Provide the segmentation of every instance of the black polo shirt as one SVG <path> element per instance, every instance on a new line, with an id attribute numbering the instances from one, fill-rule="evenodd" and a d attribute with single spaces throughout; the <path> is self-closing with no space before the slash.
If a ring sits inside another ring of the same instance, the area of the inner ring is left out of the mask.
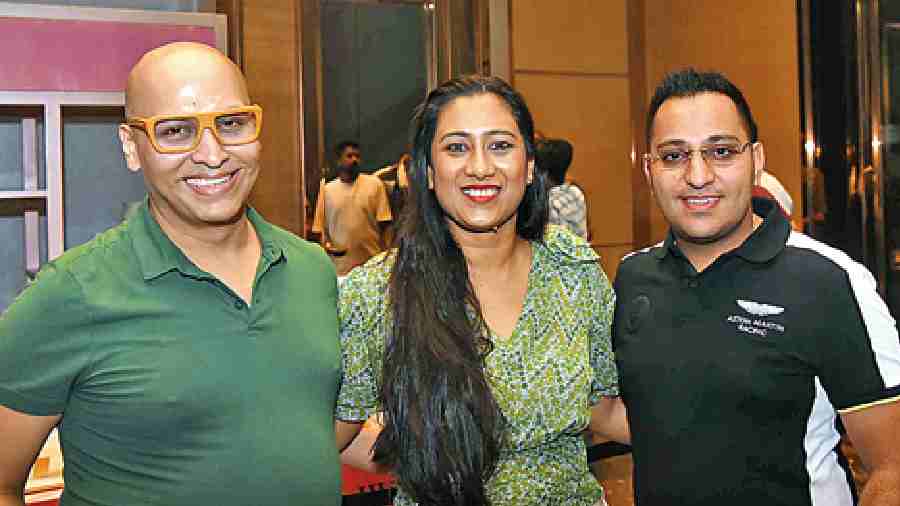
<path id="1" fill-rule="evenodd" d="M 900 398 L 900 349 L 895 322 L 877 293 L 871 273 L 843 253 L 792 230 L 770 200 L 754 199 L 754 211 L 765 220 L 740 247 L 722 256 L 698 274 L 677 247 L 671 232 L 665 242 L 624 258 L 614 282 L 618 300 L 612 336 L 620 375 L 621 394 L 628 409 L 633 441 L 635 495 L 637 506 L 704 505 L 810 505 L 847 506 L 855 503 L 852 478 L 837 448 L 836 414 Z"/>

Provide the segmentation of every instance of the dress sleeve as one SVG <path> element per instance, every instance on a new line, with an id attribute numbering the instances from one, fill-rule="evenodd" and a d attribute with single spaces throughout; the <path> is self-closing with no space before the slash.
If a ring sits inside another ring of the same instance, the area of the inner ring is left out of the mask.
<path id="1" fill-rule="evenodd" d="M 386 279 L 381 262 L 374 261 L 357 268 L 340 285 L 338 310 L 340 327 L 339 331 L 342 359 L 342 379 L 334 415 L 339 420 L 353 422 L 364 421 L 378 410 L 378 386 L 380 382 L 384 344 L 384 295 L 386 287 Z"/>
<path id="2" fill-rule="evenodd" d="M 80 285 L 65 271 L 58 269 L 51 264 L 43 269 L 33 284 L 24 290 L 0 318 L 0 404 L 17 411 L 33 415 L 48 416 L 62 413 L 76 380 L 89 362 L 91 354 L 90 341 L 86 333 L 90 327 L 91 316 L 84 306 Z"/>
<path id="3" fill-rule="evenodd" d="M 852 264 L 845 276 L 844 284 L 824 298 L 821 326 L 818 333 L 822 338 L 815 343 L 815 348 L 812 352 L 815 358 L 817 375 L 830 400 L 839 412 L 850 412 L 900 398 L 900 346 L 896 324 L 887 307 L 876 291 L 874 277 L 860 264 Z"/>
<path id="4" fill-rule="evenodd" d="M 593 299 L 591 307 L 592 315 L 590 325 L 590 361 L 593 372 L 591 387 L 591 392 L 589 400 L 592 405 L 600 401 L 600 397 L 614 397 L 619 395 L 618 374 L 611 342 L 611 330 L 612 320 L 615 303 L 615 294 L 598 262 L 590 266 L 593 272 L 590 278 L 593 284 Z"/>

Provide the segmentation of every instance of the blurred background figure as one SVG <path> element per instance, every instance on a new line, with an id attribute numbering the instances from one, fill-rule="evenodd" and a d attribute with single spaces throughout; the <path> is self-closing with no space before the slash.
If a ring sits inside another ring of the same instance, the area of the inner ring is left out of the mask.
<path id="1" fill-rule="evenodd" d="M 374 173 L 381 181 L 385 188 L 388 198 L 393 219 L 391 223 L 385 229 L 384 243 L 388 248 L 392 244 L 398 228 L 401 216 L 401 212 L 406 202 L 409 184 L 407 177 L 407 168 L 411 158 L 408 153 L 404 153 L 397 162 L 380 169 Z"/>
<path id="2" fill-rule="evenodd" d="M 540 139 L 536 147 L 536 163 L 538 168 L 546 171 L 551 187 L 549 194 L 549 200 L 550 214 L 549 223 L 563 226 L 568 228 L 574 233 L 588 240 L 587 207 L 583 191 L 573 181 L 566 181 L 566 174 L 573 158 L 573 147 L 566 139 Z"/>
<path id="3" fill-rule="evenodd" d="M 362 264 L 370 258 L 385 249 L 384 230 L 392 219 L 391 211 L 385 188 L 378 177 L 360 172 L 359 164 L 361 159 L 359 144 L 353 141 L 343 141 L 335 147 L 334 179 L 323 184 L 318 197 L 312 232 L 319 235 L 320 242 L 334 262 L 338 276 L 344 276 L 354 267 Z"/>
<path id="4" fill-rule="evenodd" d="M 777 202 L 783 214 L 790 219 L 793 213 L 793 200 L 788 192 L 777 178 L 769 172 L 762 169 L 758 183 L 752 188 L 753 196 L 759 196 L 769 198 Z"/>

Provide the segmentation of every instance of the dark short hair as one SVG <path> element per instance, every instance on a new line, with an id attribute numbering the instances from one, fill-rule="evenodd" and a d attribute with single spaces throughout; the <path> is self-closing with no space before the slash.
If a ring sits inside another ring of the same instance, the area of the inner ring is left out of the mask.
<path id="1" fill-rule="evenodd" d="M 704 93 L 718 93 L 729 97 L 735 105 L 741 117 L 748 134 L 750 142 L 756 142 L 758 138 L 758 131 L 749 106 L 740 89 L 719 72 L 699 72 L 692 68 L 686 68 L 666 75 L 656 89 L 648 110 L 646 126 L 646 138 L 649 145 L 654 120 L 663 103 L 672 98 L 680 98 L 691 97 Z"/>
<path id="2" fill-rule="evenodd" d="M 551 138 L 539 140 L 537 144 L 535 157 L 537 169 L 546 171 L 552 184 L 561 184 L 565 179 L 566 174 L 573 157 L 573 149 L 572 144 L 563 139 L 558 139 Z"/>
<path id="3" fill-rule="evenodd" d="M 336 158 L 340 158 L 346 148 L 351 147 L 359 151 L 360 147 L 358 142 L 351 140 L 345 140 L 340 142 L 335 146 L 334 150 L 334 154 Z"/>

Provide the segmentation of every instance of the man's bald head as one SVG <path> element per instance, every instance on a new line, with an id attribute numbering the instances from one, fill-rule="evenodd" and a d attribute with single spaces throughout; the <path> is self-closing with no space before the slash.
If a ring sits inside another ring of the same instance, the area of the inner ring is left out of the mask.
<path id="1" fill-rule="evenodd" d="M 130 71 L 125 91 L 126 115 L 146 117 L 161 114 L 173 114 L 208 110 L 211 105 L 221 105 L 222 97 L 238 97 L 243 104 L 228 104 L 232 106 L 250 104 L 245 80 L 239 68 L 219 51 L 207 45 L 193 42 L 176 42 L 159 47 L 146 53 Z"/>
<path id="2" fill-rule="evenodd" d="M 178 235 L 246 222 L 245 207 L 258 173 L 261 144 L 258 138 L 242 144 L 224 144 L 214 131 L 237 123 L 235 109 L 250 105 L 246 84 L 240 70 L 221 53 L 211 47 L 194 43 L 173 43 L 146 53 L 131 70 L 126 89 L 126 110 L 129 117 L 171 116 L 170 120 L 149 130 L 146 124 L 130 121 L 120 125 L 118 132 L 127 166 L 131 171 L 141 171 L 147 186 L 151 211 L 166 233 Z M 158 151 L 153 141 L 158 135 L 189 136 L 196 142 L 189 151 L 168 153 Z M 227 114 L 223 122 L 199 123 L 200 118 L 215 117 L 220 113 Z"/>

